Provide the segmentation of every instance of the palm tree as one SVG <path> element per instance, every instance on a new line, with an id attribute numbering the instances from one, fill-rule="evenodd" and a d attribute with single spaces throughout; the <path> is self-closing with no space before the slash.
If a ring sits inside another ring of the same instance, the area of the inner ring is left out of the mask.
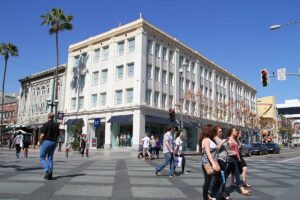
<path id="1" fill-rule="evenodd" d="M 5 61 L 3 77 L 2 88 L 2 94 L 1 111 L 1 142 L 3 145 L 3 121 L 4 109 L 5 91 L 5 85 L 6 73 L 8 60 L 10 56 L 14 56 L 12 57 L 18 56 L 18 48 L 14 45 L 10 43 L 4 44 L 6 43 L 2 43 L 1 45 L 0 43 L 0 55 L 4 56 Z"/>
<path id="2" fill-rule="evenodd" d="M 63 10 L 61 8 L 55 9 L 57 8 L 53 8 L 50 12 L 45 15 L 40 16 L 42 17 L 43 21 L 41 25 L 48 25 L 50 26 L 49 33 L 50 35 L 55 34 L 56 38 L 56 62 L 55 81 L 55 99 L 58 100 L 58 75 L 59 57 L 58 40 L 58 36 L 59 32 L 66 30 L 71 30 L 73 29 L 73 25 L 71 23 L 72 19 L 73 21 L 73 16 L 71 15 L 68 16 L 64 14 Z M 54 96 L 52 92 L 52 101 L 51 112 L 53 112 L 53 110 Z M 55 108 L 55 114 L 57 114 L 57 105 Z M 53 89 L 54 87 L 54 81 L 53 83 Z"/>

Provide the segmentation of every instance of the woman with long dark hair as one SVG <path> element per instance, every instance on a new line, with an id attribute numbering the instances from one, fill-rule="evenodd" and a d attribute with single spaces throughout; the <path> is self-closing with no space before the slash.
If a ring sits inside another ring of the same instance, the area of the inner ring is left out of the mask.
<path id="1" fill-rule="evenodd" d="M 218 147 L 214 139 L 216 133 L 215 128 L 211 125 L 206 125 L 202 130 L 199 142 L 201 157 L 202 164 L 202 168 L 204 175 L 203 195 L 203 199 L 206 200 L 210 199 L 211 200 L 216 200 L 216 195 L 217 191 L 220 186 L 221 182 L 220 171 L 220 167 L 217 161 Z M 214 183 L 211 188 L 211 193 L 209 197 L 208 191 L 210 187 L 211 181 L 214 176 L 215 181 L 215 185 Z"/>
<path id="2" fill-rule="evenodd" d="M 229 129 L 227 134 L 228 140 L 228 144 L 230 149 L 228 152 L 228 168 L 226 174 L 227 178 L 229 174 L 233 173 L 236 180 L 236 182 L 241 194 L 244 195 L 250 195 L 250 191 L 244 188 L 240 179 L 240 172 L 239 168 L 241 160 L 240 156 L 239 147 L 236 139 L 237 139 L 238 134 L 235 128 L 233 127 Z"/>
<path id="3" fill-rule="evenodd" d="M 185 165 L 186 161 L 183 151 L 183 132 L 181 128 L 176 134 L 175 146 L 175 150 L 174 150 L 176 158 L 177 157 L 181 157 L 182 161 L 181 167 L 182 169 L 182 174 L 186 174 L 187 176 L 188 172 L 185 171 Z"/>

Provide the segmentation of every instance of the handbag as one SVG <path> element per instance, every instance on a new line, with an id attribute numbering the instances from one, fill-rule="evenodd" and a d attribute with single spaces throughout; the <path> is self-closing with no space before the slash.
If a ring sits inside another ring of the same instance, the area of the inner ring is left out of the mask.
<path id="1" fill-rule="evenodd" d="M 218 170 L 214 170 L 211 164 L 209 163 L 204 165 L 205 170 L 208 175 L 212 175 L 212 174 L 220 171 L 220 167 L 217 161 L 215 162 L 217 169 Z"/>
<path id="2" fill-rule="evenodd" d="M 23 148 L 24 147 L 23 140 L 20 140 L 20 147 Z"/>
<path id="3" fill-rule="evenodd" d="M 177 167 L 182 167 L 182 160 L 183 158 L 182 157 L 178 157 L 178 160 Z"/>

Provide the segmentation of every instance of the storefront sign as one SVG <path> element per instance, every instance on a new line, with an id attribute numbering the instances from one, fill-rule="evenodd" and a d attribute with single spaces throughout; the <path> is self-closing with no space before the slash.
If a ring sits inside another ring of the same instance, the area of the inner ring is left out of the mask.
<path id="1" fill-rule="evenodd" d="M 64 113 L 60 112 L 58 112 L 57 115 L 57 119 L 62 120 L 63 120 L 64 116 Z"/>
<path id="2" fill-rule="evenodd" d="M 101 119 L 99 118 L 95 118 L 94 121 L 94 126 L 95 128 L 99 128 L 101 125 Z"/>
<path id="3" fill-rule="evenodd" d="M 92 147 L 95 147 L 96 149 L 97 145 L 97 138 L 92 138 Z"/>

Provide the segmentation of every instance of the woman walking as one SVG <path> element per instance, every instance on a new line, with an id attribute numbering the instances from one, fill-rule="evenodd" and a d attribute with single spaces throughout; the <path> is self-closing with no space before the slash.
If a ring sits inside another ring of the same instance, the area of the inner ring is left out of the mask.
<path id="1" fill-rule="evenodd" d="M 219 187 L 221 183 L 220 171 L 220 167 L 217 161 L 218 147 L 214 139 L 216 131 L 215 131 L 213 126 L 211 125 L 206 125 L 203 129 L 200 138 L 199 143 L 201 147 L 200 149 L 202 165 L 202 168 L 204 175 L 203 195 L 203 199 L 206 200 L 210 199 L 211 200 L 216 200 L 216 194 Z M 208 191 L 210 187 L 211 181 L 214 176 L 215 182 L 216 183 L 212 185 L 211 190 L 211 194 L 209 197 L 208 192 Z"/>
<path id="2" fill-rule="evenodd" d="M 246 179 L 247 181 L 247 171 L 248 169 L 247 164 L 242 155 L 241 156 L 242 141 L 241 143 L 242 132 L 241 130 L 237 130 L 238 133 L 237 136 L 236 140 L 239 148 L 239 152 L 241 161 L 242 174 L 242 181 L 243 187 L 248 187 L 246 188 L 252 187 L 247 183 Z"/>
<path id="3" fill-rule="evenodd" d="M 18 131 L 16 136 L 13 142 L 12 146 L 16 148 L 16 156 L 19 160 L 19 156 L 22 146 L 23 148 L 23 136 L 21 132 L 22 131 Z"/>
<path id="4" fill-rule="evenodd" d="M 175 151 L 175 156 L 177 157 L 181 157 L 182 161 L 181 167 L 182 169 L 182 174 L 187 174 L 189 173 L 185 171 L 185 165 L 186 161 L 183 151 L 183 134 L 182 130 L 179 130 L 176 135 L 175 146 L 176 144 L 175 148 L 174 153 Z"/>
<path id="5" fill-rule="evenodd" d="M 236 180 L 236 183 L 242 195 L 248 195 L 251 193 L 246 189 L 244 188 L 240 179 L 240 170 L 239 170 L 241 165 L 240 164 L 241 160 L 240 155 L 238 144 L 236 140 L 237 136 L 237 132 L 235 128 L 230 128 L 227 135 L 228 139 L 228 143 L 230 150 L 228 150 L 228 166 L 226 174 L 226 179 L 229 174 L 233 173 Z"/>

